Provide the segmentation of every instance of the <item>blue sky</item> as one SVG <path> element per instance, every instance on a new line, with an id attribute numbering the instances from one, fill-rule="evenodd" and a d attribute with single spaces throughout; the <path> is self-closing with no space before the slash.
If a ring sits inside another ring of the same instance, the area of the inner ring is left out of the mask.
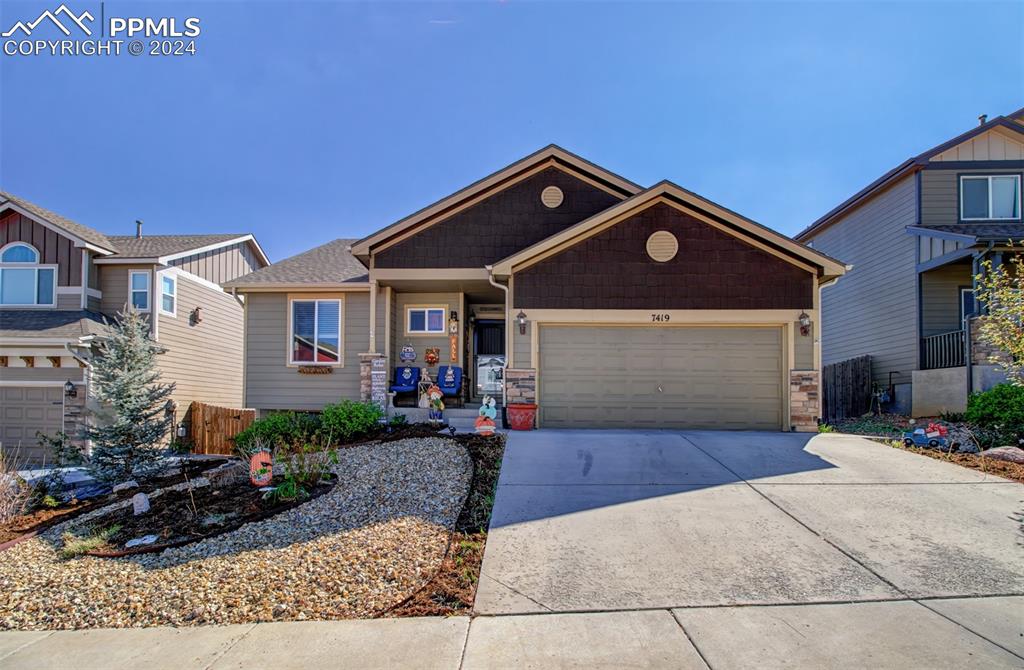
<path id="1" fill-rule="evenodd" d="M 105 16 L 198 16 L 202 26 L 195 57 L 0 57 L 0 187 L 108 233 L 130 234 L 141 217 L 148 233 L 252 231 L 275 261 L 334 238 L 363 236 L 553 141 L 645 186 L 666 178 L 790 235 L 899 162 L 975 125 L 978 114 L 998 115 L 1024 106 L 1024 3 L 601 3 L 523 3 L 512 1 L 479 3 L 105 3 Z M 59 5 L 3 1 L 0 11 L 2 29 Z M 98 13 L 99 3 L 68 0 L 69 8 Z"/>

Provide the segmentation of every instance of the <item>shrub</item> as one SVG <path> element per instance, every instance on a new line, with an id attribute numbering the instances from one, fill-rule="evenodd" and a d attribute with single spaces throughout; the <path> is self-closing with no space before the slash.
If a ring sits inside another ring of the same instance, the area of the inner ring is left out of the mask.
<path id="1" fill-rule="evenodd" d="M 19 465 L 13 457 L 7 456 L 0 450 L 0 524 L 4 523 L 15 517 L 25 513 L 28 509 L 32 495 L 32 490 L 18 474 Z"/>
<path id="2" fill-rule="evenodd" d="M 818 425 L 818 433 L 831 433 L 835 432 L 836 428 L 828 424 L 823 423 Z"/>
<path id="3" fill-rule="evenodd" d="M 85 536 L 79 536 L 69 531 L 62 534 L 64 545 L 60 552 L 60 556 L 65 559 L 71 559 L 92 551 L 105 547 L 110 539 L 119 532 L 121 526 L 116 524 L 108 528 L 91 531 Z"/>
<path id="4" fill-rule="evenodd" d="M 1024 387 L 1005 383 L 994 386 L 988 391 L 972 393 L 969 397 L 965 419 L 976 428 L 975 432 L 983 448 L 1017 444 L 1024 439 Z"/>
<path id="5" fill-rule="evenodd" d="M 380 422 L 384 417 L 384 412 L 380 406 L 372 402 L 359 402 L 347 400 L 340 403 L 326 406 L 321 414 L 322 430 L 323 434 L 328 435 L 339 440 L 343 443 L 371 432 L 379 427 Z"/>
<path id="6" fill-rule="evenodd" d="M 301 444 L 314 439 L 321 429 L 320 417 L 314 414 L 287 412 L 282 412 L 269 415 L 256 421 L 235 437 L 236 449 L 245 455 L 252 452 L 258 444 L 272 448 Z"/>

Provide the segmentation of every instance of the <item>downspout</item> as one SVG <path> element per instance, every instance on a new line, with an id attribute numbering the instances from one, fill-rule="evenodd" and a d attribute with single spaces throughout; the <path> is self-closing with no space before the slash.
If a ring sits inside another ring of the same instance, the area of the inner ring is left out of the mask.
<path id="1" fill-rule="evenodd" d="M 485 268 L 488 272 L 488 280 L 491 285 L 502 290 L 505 296 L 505 318 L 506 323 L 505 327 L 506 351 L 506 369 L 508 366 L 508 362 L 511 358 L 512 347 L 511 344 L 511 326 L 510 319 L 509 290 L 508 286 L 499 283 L 494 279 L 492 266 L 486 264 Z M 507 405 L 507 389 L 505 381 L 503 379 L 502 392 L 502 407 L 504 412 Z"/>
<path id="2" fill-rule="evenodd" d="M 975 299 L 974 304 L 975 308 L 970 315 L 965 315 L 964 322 L 965 350 L 966 386 L 968 398 L 974 390 L 973 381 L 973 356 L 972 347 L 971 318 L 978 314 L 978 306 Z M 994 242 L 990 241 L 985 249 L 980 252 L 974 254 L 972 258 L 972 291 L 976 286 L 976 281 L 975 277 L 979 272 L 980 259 L 987 255 L 994 247 Z"/>

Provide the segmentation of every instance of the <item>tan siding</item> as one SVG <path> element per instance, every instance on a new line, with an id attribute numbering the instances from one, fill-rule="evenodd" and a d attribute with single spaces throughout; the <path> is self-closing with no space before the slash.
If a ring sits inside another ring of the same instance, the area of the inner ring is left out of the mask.
<path id="1" fill-rule="evenodd" d="M 100 298 L 89 296 L 87 299 L 87 308 L 91 311 L 98 312 L 102 310 L 102 302 Z"/>
<path id="2" fill-rule="evenodd" d="M 921 224 L 925 226 L 934 225 L 954 225 L 959 223 L 959 204 L 958 175 L 975 173 L 990 174 L 1004 173 L 1009 174 L 1020 174 L 1021 170 L 994 170 L 988 169 L 964 170 L 929 169 L 921 171 Z"/>
<path id="3" fill-rule="evenodd" d="M 57 279 L 58 286 L 81 286 L 81 250 L 74 247 L 73 241 L 29 218 L 11 211 L 0 217 L 0 248 L 11 242 L 20 241 L 33 245 L 39 252 L 42 264 L 58 264 Z"/>
<path id="4" fill-rule="evenodd" d="M 515 368 L 533 368 L 532 355 L 531 323 L 527 323 L 526 335 L 520 335 L 519 326 L 513 321 L 511 326 L 513 330 L 513 347 L 514 357 L 513 364 Z"/>
<path id="5" fill-rule="evenodd" d="M 858 208 L 813 238 L 814 248 L 855 266 L 836 283 L 822 290 L 822 355 L 824 364 L 866 354 L 873 355 L 873 371 L 876 380 L 886 383 L 889 371 L 900 371 L 893 381 L 910 382 L 910 372 L 918 368 L 919 355 L 917 313 L 916 238 L 904 229 L 916 221 L 916 197 L 915 178 L 910 175 L 866 204 Z"/>
<path id="6" fill-rule="evenodd" d="M 287 294 L 250 294 L 247 298 L 246 321 L 246 385 L 245 406 L 266 410 L 276 409 L 319 410 L 326 404 L 345 399 L 359 399 L 359 354 L 368 351 L 369 294 L 365 292 L 344 294 L 343 338 L 344 367 L 333 368 L 333 373 L 324 375 L 300 375 L 297 368 L 287 366 L 288 340 Z"/>
<path id="7" fill-rule="evenodd" d="M 375 329 L 376 349 L 378 353 L 383 353 L 387 356 L 385 340 L 386 324 L 388 318 L 386 290 L 384 287 L 378 287 L 376 298 L 376 306 L 377 316 L 375 324 Z"/>
<path id="8" fill-rule="evenodd" d="M 1018 138 L 1005 136 L 1003 132 L 1012 132 L 999 129 L 993 129 L 953 147 L 931 158 L 931 162 L 958 161 L 1018 160 L 1024 158 L 1024 143 Z"/>
<path id="9" fill-rule="evenodd" d="M 176 317 L 163 313 L 158 314 L 158 340 L 167 351 L 158 357 L 158 363 L 165 383 L 174 382 L 178 385 L 172 398 L 178 403 L 178 419 L 182 421 L 191 402 L 196 401 L 229 407 L 241 407 L 243 403 L 242 374 L 243 320 L 241 307 L 231 295 L 213 289 L 178 275 Z M 201 308 L 201 322 L 193 323 L 189 315 L 197 307 Z"/>
<path id="10" fill-rule="evenodd" d="M 56 297 L 56 310 L 81 310 L 81 294 L 79 293 L 70 294 L 66 293 L 58 293 Z"/>
<path id="11" fill-rule="evenodd" d="M 101 311 L 105 314 L 115 316 L 124 310 L 128 303 L 129 293 L 129 271 L 134 270 L 152 270 L 152 266 L 142 265 L 103 265 L 100 271 L 100 289 L 102 293 L 102 298 L 100 302 Z M 154 281 L 151 276 L 151 307 L 154 303 L 152 293 Z"/>
<path id="12" fill-rule="evenodd" d="M 927 336 L 958 330 L 962 327 L 959 316 L 960 306 L 959 289 L 963 286 L 971 286 L 971 267 L 969 263 L 961 263 L 941 267 L 921 274 L 921 299 L 922 335 Z"/>
<path id="13" fill-rule="evenodd" d="M 25 367 L 10 367 L 0 368 L 0 380 L 7 382 L 64 382 L 69 380 L 77 382 L 83 380 L 83 370 L 76 364 L 72 364 L 64 360 L 61 368 L 53 368 L 45 357 L 36 356 L 35 361 L 36 367 L 31 368 Z M 56 349 L 53 355 L 60 355 L 65 352 Z"/>
<path id="14" fill-rule="evenodd" d="M 247 241 L 246 242 L 171 261 L 171 265 L 215 283 L 221 284 L 249 273 L 264 265 L 257 260 Z"/>
<path id="15" fill-rule="evenodd" d="M 407 306 L 414 305 L 445 306 L 448 312 L 455 311 L 459 312 L 460 328 L 465 322 L 465 315 L 460 312 L 460 293 L 396 293 L 392 296 L 396 304 L 396 320 L 397 330 L 393 332 L 393 345 L 392 360 L 398 361 L 397 352 L 406 344 L 410 344 L 416 349 L 417 355 L 416 363 L 422 366 L 426 348 L 437 346 L 440 350 L 440 365 L 451 364 L 449 353 L 449 342 L 447 333 L 435 336 L 407 335 Z M 454 364 L 461 366 L 463 354 L 460 346 L 459 361 Z"/>
<path id="16" fill-rule="evenodd" d="M 794 322 L 793 326 L 793 331 L 795 335 L 794 348 L 794 359 L 793 369 L 798 370 L 815 370 L 814 353 L 814 340 L 817 335 L 817 324 L 811 323 L 811 333 L 807 336 L 801 335 L 799 322 Z"/>

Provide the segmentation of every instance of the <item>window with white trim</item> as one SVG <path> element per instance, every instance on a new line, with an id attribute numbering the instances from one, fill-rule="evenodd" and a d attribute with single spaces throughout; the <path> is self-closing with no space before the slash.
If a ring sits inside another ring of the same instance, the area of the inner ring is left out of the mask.
<path id="1" fill-rule="evenodd" d="M 56 306 L 56 265 L 43 265 L 39 263 L 40 257 L 38 250 L 29 244 L 21 242 L 13 242 L 0 249 L 0 306 Z"/>
<path id="2" fill-rule="evenodd" d="M 293 364 L 308 365 L 337 365 L 341 363 L 341 309 L 342 301 L 338 299 L 295 299 L 290 302 L 290 345 L 289 362 Z"/>
<path id="3" fill-rule="evenodd" d="M 150 275 L 149 271 L 129 271 L 129 291 L 130 305 L 139 311 L 144 312 L 149 311 L 150 287 Z"/>
<path id="4" fill-rule="evenodd" d="M 1019 220 L 1021 216 L 1021 184 L 1020 175 L 962 175 L 960 178 L 961 220 L 969 221 L 976 220 Z"/>
<path id="5" fill-rule="evenodd" d="M 442 334 L 446 333 L 445 320 L 447 308 L 441 307 L 409 307 L 407 311 L 406 332 L 410 334 Z"/>
<path id="6" fill-rule="evenodd" d="M 177 283 L 175 277 L 165 274 L 161 276 L 161 303 L 160 308 L 162 313 L 174 316 L 176 315 L 176 289 Z"/>

